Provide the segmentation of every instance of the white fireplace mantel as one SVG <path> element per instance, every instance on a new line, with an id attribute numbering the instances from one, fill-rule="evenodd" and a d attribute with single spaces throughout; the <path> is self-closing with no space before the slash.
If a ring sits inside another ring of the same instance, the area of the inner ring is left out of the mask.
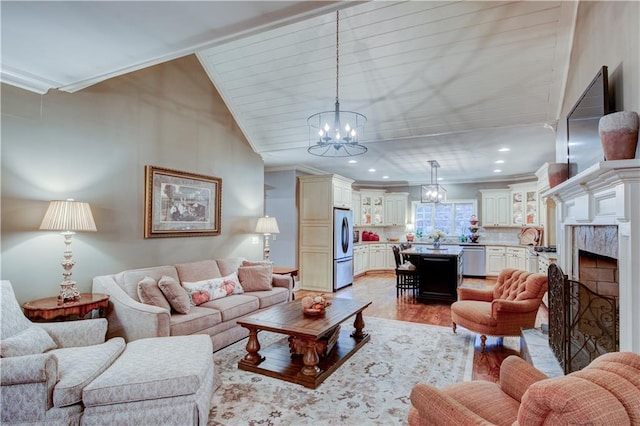
<path id="1" fill-rule="evenodd" d="M 620 350 L 640 353 L 640 159 L 608 161 L 598 163 L 566 181 L 542 193 L 541 197 L 552 197 L 557 205 L 558 263 L 568 277 L 573 275 L 572 265 L 573 253 L 571 227 L 585 225 L 616 225 L 618 230 L 618 253 L 620 324 Z"/>

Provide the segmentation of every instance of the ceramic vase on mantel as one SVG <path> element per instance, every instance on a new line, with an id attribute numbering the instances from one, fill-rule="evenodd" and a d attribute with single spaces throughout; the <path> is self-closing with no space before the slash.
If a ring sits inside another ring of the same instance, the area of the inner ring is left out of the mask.
<path id="1" fill-rule="evenodd" d="M 567 163 L 549 163 L 547 171 L 548 175 L 549 187 L 552 188 L 565 181 L 568 179 L 569 167 Z"/>
<path id="2" fill-rule="evenodd" d="M 603 116 L 599 122 L 599 131 L 605 159 L 606 161 L 617 160 L 631 159 L 635 158 L 635 153 L 638 141 L 639 125 L 640 121 L 637 113 L 633 111 L 622 111 Z"/>

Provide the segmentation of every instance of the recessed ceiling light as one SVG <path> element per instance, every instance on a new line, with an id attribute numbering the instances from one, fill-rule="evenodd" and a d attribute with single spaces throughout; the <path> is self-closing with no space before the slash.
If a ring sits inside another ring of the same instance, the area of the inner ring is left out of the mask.
<path id="1" fill-rule="evenodd" d="M 357 163 L 357 160 L 352 159 L 348 161 L 348 163 L 353 164 Z"/>
<path id="2" fill-rule="evenodd" d="M 444 179 L 442 177 L 438 177 L 437 179 L 438 181 L 442 181 Z"/>
<path id="3" fill-rule="evenodd" d="M 389 179 L 389 176 L 385 175 L 386 176 L 382 176 L 382 179 Z"/>
<path id="4" fill-rule="evenodd" d="M 377 169 L 372 168 L 371 167 L 368 171 L 372 173 L 377 171 L 375 170 Z"/>
<path id="5" fill-rule="evenodd" d="M 510 151 L 510 148 L 504 147 L 505 148 L 501 148 L 497 151 L 502 152 L 506 152 Z"/>
<path id="6" fill-rule="evenodd" d="M 504 160 L 499 160 L 495 161 L 495 164 L 503 164 L 504 162 Z"/>
<path id="7" fill-rule="evenodd" d="M 496 173 L 500 173 L 503 171 L 500 169 L 494 169 L 493 172 Z"/>

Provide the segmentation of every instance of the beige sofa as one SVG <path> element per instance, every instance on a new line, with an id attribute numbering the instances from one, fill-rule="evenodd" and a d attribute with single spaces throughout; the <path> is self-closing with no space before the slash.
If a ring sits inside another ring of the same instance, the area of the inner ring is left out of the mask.
<path id="1" fill-rule="evenodd" d="M 246 259 L 238 257 L 215 260 L 206 260 L 181 264 L 161 266 L 124 271 L 116 274 L 98 276 L 93 279 L 93 292 L 110 294 L 108 314 L 108 337 L 122 337 L 128 342 L 144 338 L 198 334 L 210 335 L 214 352 L 247 336 L 249 332 L 235 323 L 238 319 L 276 304 L 289 302 L 292 298 L 293 278 L 287 275 L 272 274 L 271 289 L 259 291 L 247 291 L 241 294 L 234 294 L 191 307 L 187 313 L 179 313 L 174 310 L 142 303 L 138 294 L 138 284 L 147 276 L 159 281 L 163 276 L 171 277 L 181 283 L 187 281 L 192 282 L 227 276 L 239 271 Z"/>

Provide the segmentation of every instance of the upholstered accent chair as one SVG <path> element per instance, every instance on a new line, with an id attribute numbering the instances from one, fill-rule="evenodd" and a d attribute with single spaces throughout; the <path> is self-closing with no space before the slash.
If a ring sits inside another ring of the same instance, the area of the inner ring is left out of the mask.
<path id="1" fill-rule="evenodd" d="M 411 391 L 411 406 L 408 416 L 409 426 L 441 425 L 588 425 L 594 426 L 617 425 L 640 425 L 640 355 L 629 352 L 612 352 L 600 356 L 583 369 L 563 377 L 549 378 L 519 357 L 512 355 L 505 359 L 501 365 L 499 383 L 479 380 L 452 384 L 439 389 L 419 382 Z"/>
<path id="2" fill-rule="evenodd" d="M 110 366 L 125 348 L 125 340 L 119 337 L 105 341 L 107 322 L 104 318 L 69 322 L 47 323 L 33 323 L 24 316 L 9 281 L 0 281 L 0 346 L 1 424 L 23 424 L 70 425 L 79 424 L 83 410 L 82 397 L 83 389 Z"/>
<path id="3" fill-rule="evenodd" d="M 463 286 L 458 288 L 458 301 L 451 304 L 451 312 L 453 331 L 455 332 L 458 325 L 466 328 L 481 335 L 481 351 L 484 352 L 486 344 L 486 335 L 495 336 L 520 336 L 522 328 L 534 328 L 536 316 L 544 295 L 547 290 L 547 275 L 510 268 L 501 271 L 493 288 L 485 289 L 472 288 Z"/>

